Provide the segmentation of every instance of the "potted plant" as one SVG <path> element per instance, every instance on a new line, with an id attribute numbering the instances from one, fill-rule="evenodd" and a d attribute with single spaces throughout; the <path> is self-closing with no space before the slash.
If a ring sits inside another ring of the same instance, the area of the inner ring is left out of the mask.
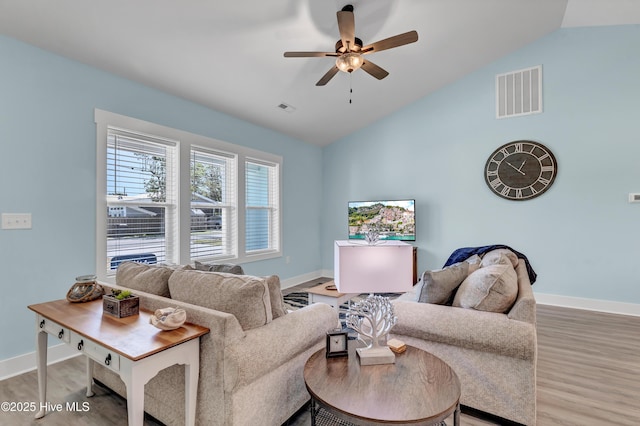
<path id="1" fill-rule="evenodd" d="M 111 294 L 103 295 L 103 312 L 116 317 L 121 318 L 139 314 L 139 297 L 132 294 L 131 291 L 127 290 L 112 289 Z"/>

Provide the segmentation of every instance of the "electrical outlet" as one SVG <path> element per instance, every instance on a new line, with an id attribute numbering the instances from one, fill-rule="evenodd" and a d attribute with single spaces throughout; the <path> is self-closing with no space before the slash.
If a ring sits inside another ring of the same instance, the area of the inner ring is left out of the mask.
<path id="1" fill-rule="evenodd" d="M 31 213 L 2 213 L 2 229 L 32 229 L 32 218 Z"/>

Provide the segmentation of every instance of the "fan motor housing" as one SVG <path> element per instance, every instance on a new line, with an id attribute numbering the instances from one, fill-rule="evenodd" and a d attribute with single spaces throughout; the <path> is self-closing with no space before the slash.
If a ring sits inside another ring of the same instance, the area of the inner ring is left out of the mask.
<path id="1" fill-rule="evenodd" d="M 350 51 L 355 52 L 359 52 L 362 48 L 363 44 L 362 40 L 356 37 L 354 37 L 354 42 L 355 40 L 354 46 L 351 47 Z M 347 50 L 345 46 L 343 45 L 342 40 L 338 40 L 336 43 L 335 48 L 336 53 L 337 53 L 341 54 L 346 52 Z"/>

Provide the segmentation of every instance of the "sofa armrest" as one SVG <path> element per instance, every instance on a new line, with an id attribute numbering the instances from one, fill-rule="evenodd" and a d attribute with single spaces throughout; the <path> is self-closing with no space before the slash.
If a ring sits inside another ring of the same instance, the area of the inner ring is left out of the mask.
<path id="1" fill-rule="evenodd" d="M 536 333 L 535 326 L 526 322 L 509 319 L 505 314 L 480 311 L 455 307 L 408 301 L 394 301 L 394 307 L 398 320 L 391 333 L 395 335 L 404 335 L 435 342 L 524 359 L 534 359 L 536 351 Z"/>
<path id="2" fill-rule="evenodd" d="M 225 349 L 225 390 L 230 391 L 245 384 L 249 383 L 284 364 L 291 359 L 315 346 L 320 342 L 324 342 L 326 332 L 336 327 L 338 323 L 338 316 L 335 310 L 326 304 L 313 304 L 280 317 L 265 325 L 245 332 L 245 337 L 238 341 L 229 342 Z"/>

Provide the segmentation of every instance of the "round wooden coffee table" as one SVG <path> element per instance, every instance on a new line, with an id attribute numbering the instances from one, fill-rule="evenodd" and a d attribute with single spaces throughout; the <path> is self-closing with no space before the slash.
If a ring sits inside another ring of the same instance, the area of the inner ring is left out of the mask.
<path id="1" fill-rule="evenodd" d="M 326 358 L 325 349 L 321 349 L 310 357 L 304 367 L 304 380 L 311 397 L 311 417 L 313 426 L 319 408 L 323 408 L 338 417 L 354 424 L 406 424 L 429 425 L 443 421 L 453 413 L 455 426 L 459 425 L 461 387 L 457 375 L 444 361 L 429 353 L 409 345 L 404 353 L 396 355 L 395 364 L 361 366 L 355 350 L 356 341 L 349 341 L 349 357 Z"/>

